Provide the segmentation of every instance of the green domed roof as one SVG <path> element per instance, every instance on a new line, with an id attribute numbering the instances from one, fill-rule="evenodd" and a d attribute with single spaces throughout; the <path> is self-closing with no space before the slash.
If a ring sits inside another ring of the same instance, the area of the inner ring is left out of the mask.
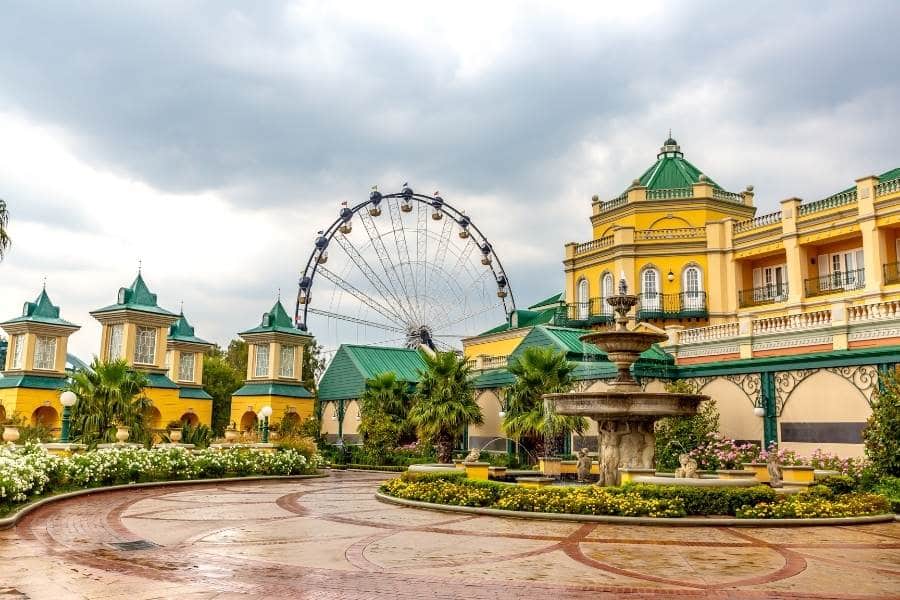
<path id="1" fill-rule="evenodd" d="M 677 142 L 670 135 L 661 148 L 657 156 L 657 161 L 644 172 L 636 181 L 650 190 L 655 190 L 679 188 L 687 188 L 700 181 L 701 171 L 688 161 L 684 157 Z M 719 185 L 708 178 L 708 182 L 714 187 L 721 189 Z"/>

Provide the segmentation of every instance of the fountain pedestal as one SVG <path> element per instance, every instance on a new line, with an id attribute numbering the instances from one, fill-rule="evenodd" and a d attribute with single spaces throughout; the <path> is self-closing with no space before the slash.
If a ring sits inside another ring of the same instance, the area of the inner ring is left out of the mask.
<path id="1" fill-rule="evenodd" d="M 667 340 L 667 335 L 651 331 L 629 330 L 627 314 L 637 302 L 637 296 L 628 295 L 623 279 L 620 283 L 620 294 L 606 299 L 618 314 L 616 330 L 590 332 L 581 337 L 582 341 L 596 345 L 607 353 L 609 360 L 615 364 L 618 372 L 608 391 L 549 394 L 543 397 L 552 403 L 558 414 L 590 417 L 597 422 L 599 435 L 600 485 L 615 485 L 619 483 L 619 468 L 655 469 L 655 439 L 654 426 L 657 419 L 668 417 L 696 415 L 699 403 L 709 397 L 698 394 L 659 392 L 644 392 L 631 375 L 631 367 L 641 354 L 654 344 Z"/>

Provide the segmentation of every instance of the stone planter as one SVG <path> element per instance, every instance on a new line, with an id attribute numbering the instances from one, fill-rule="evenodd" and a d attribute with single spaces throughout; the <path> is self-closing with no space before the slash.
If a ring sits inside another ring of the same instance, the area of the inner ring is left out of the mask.
<path id="1" fill-rule="evenodd" d="M 506 476 L 507 467 L 497 466 L 490 466 L 488 469 L 490 477 L 497 478 L 502 478 Z"/>
<path id="2" fill-rule="evenodd" d="M 746 470 L 752 471 L 757 481 L 761 483 L 769 483 L 771 481 L 768 470 L 768 465 L 765 463 L 742 463 L 742 467 Z"/>
<path id="3" fill-rule="evenodd" d="M 182 429 L 170 429 L 169 432 L 169 436 L 170 442 L 175 443 L 179 443 L 182 438 Z"/>
<path id="4" fill-rule="evenodd" d="M 20 437 L 20 433 L 18 427 L 12 426 L 5 426 L 3 431 L 2 438 L 4 442 L 15 443 Z"/>
<path id="5" fill-rule="evenodd" d="M 76 453 L 85 451 L 88 447 L 86 445 L 78 443 L 70 443 L 53 442 L 49 443 L 42 443 L 41 446 L 50 453 L 59 456 L 69 456 Z"/>
<path id="6" fill-rule="evenodd" d="M 814 467 L 808 466 L 785 465 L 781 467 L 782 473 L 782 481 L 784 485 L 805 487 L 810 486 L 815 484 L 815 479 L 814 475 L 815 471 Z"/>
<path id="7" fill-rule="evenodd" d="M 462 459 L 453 459 L 453 464 L 456 469 L 465 470 L 465 465 Z"/>
<path id="8" fill-rule="evenodd" d="M 485 462 L 471 462 L 464 464 L 467 478 L 478 480 L 489 480 L 489 463 Z"/>
<path id="9" fill-rule="evenodd" d="M 716 472 L 720 480 L 721 479 L 732 480 L 739 479 L 743 480 L 748 479 L 755 479 L 756 475 L 754 471 L 750 470 L 727 470 L 723 469 Z"/>
<path id="10" fill-rule="evenodd" d="M 235 429 L 230 428 L 225 430 L 224 435 L 226 442 L 230 443 L 234 443 L 239 437 L 239 432 Z"/>
<path id="11" fill-rule="evenodd" d="M 548 477 L 559 478 L 561 474 L 561 460 L 557 458 L 545 457 L 539 457 L 539 469 L 543 476 Z"/>
<path id="12" fill-rule="evenodd" d="M 118 426 L 115 436 L 118 443 L 123 444 L 127 441 L 130 435 L 128 427 L 124 426 Z"/>
<path id="13" fill-rule="evenodd" d="M 516 479 L 517 485 L 524 487 L 538 488 L 547 486 L 552 484 L 555 480 L 551 477 L 517 477 Z"/>
<path id="14" fill-rule="evenodd" d="M 620 485 L 634 481 L 635 477 L 655 476 L 655 469 L 650 469 L 626 467 L 618 469 L 620 481 Z"/>

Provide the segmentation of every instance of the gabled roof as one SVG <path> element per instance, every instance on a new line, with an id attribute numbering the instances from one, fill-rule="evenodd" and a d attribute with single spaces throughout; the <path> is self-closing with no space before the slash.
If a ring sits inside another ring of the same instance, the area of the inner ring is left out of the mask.
<path id="1" fill-rule="evenodd" d="M 53 305 L 44 287 L 34 302 L 26 302 L 24 306 L 22 316 L 4 322 L 2 325 L 18 323 L 40 323 L 73 328 L 77 329 L 79 326 L 60 318 L 60 312 L 59 307 Z"/>
<path id="2" fill-rule="evenodd" d="M 419 350 L 396 348 L 345 344 L 340 346 L 320 381 L 318 391 L 320 400 L 356 399 L 364 393 L 366 381 L 386 372 L 394 372 L 399 380 L 413 384 L 419 381 L 419 371 L 426 367 Z"/>
<path id="3" fill-rule="evenodd" d="M 536 346 L 541 347 L 552 346 L 564 351 L 571 360 L 606 360 L 606 353 L 593 344 L 582 342 L 580 337 L 590 332 L 586 330 L 542 325 L 536 327 L 528 334 L 511 354 L 508 360 L 513 361 L 529 347 Z M 651 361 L 661 363 L 674 364 L 673 357 L 655 345 L 642 353 L 638 362 Z"/>
<path id="4" fill-rule="evenodd" d="M 178 320 L 171 324 L 169 328 L 168 340 L 182 342 L 207 345 L 213 344 L 194 335 L 195 331 L 193 326 L 187 320 L 183 313 L 181 313 Z"/>
<path id="5" fill-rule="evenodd" d="M 122 310 L 131 310 L 148 313 L 170 316 L 175 316 L 173 313 L 158 306 L 157 299 L 157 295 L 151 292 L 144 281 L 140 271 L 130 287 L 124 287 L 119 290 L 116 303 L 93 311 L 89 314 L 97 314 Z"/>
<path id="6" fill-rule="evenodd" d="M 260 325 L 249 330 L 240 333 L 240 335 L 260 333 L 269 333 L 274 332 L 306 337 L 311 337 L 308 333 L 302 331 L 296 328 L 292 320 L 284 308 L 279 298 L 268 312 L 263 314 Z"/>
<path id="7" fill-rule="evenodd" d="M 552 307 L 554 308 L 564 301 L 564 293 L 560 292 L 549 297 L 543 300 L 528 307 L 529 310 L 534 310 L 547 308 Z"/>
<path id="8" fill-rule="evenodd" d="M 531 327 L 541 324 L 547 324 L 552 322 L 558 313 L 558 307 L 554 307 L 538 311 L 519 309 L 515 310 L 515 327 L 508 321 L 479 334 L 475 337 L 498 333 L 512 329 L 518 328 Z"/>
<path id="9" fill-rule="evenodd" d="M 701 171 L 691 163 L 685 159 L 676 141 L 670 137 L 664 144 L 657 156 L 657 161 L 646 170 L 638 179 L 639 183 L 651 190 L 682 188 L 687 188 L 700 181 Z M 713 187 L 723 189 L 711 179 L 707 180 Z"/>

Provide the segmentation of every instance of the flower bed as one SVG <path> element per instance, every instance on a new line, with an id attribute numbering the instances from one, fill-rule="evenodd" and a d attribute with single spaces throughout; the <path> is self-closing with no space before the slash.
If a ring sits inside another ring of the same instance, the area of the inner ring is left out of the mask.
<path id="1" fill-rule="evenodd" d="M 8 513 L 18 505 L 39 496 L 77 489 L 126 483 L 215 478 L 234 476 L 269 475 L 294 475 L 314 472 L 317 462 L 292 449 L 275 452 L 265 452 L 247 449 L 204 450 L 193 452 L 180 448 L 154 449 L 132 448 L 96 450 L 67 457 L 59 457 L 48 453 L 35 443 L 22 446 L 0 446 L 0 514 Z"/>
<path id="2" fill-rule="evenodd" d="M 816 486 L 809 491 L 789 496 L 778 496 L 768 485 L 748 488 L 699 488 L 684 486 L 659 486 L 648 484 L 630 484 L 620 487 L 605 488 L 597 486 L 529 488 L 494 482 L 468 480 L 463 474 L 445 473 L 407 473 L 398 478 L 387 482 L 380 487 L 381 493 L 398 498 L 438 504 L 489 508 L 512 511 L 640 517 L 732 516 L 740 518 L 796 518 L 866 516 L 889 513 L 888 501 L 878 494 L 836 494 L 824 486 Z"/>

